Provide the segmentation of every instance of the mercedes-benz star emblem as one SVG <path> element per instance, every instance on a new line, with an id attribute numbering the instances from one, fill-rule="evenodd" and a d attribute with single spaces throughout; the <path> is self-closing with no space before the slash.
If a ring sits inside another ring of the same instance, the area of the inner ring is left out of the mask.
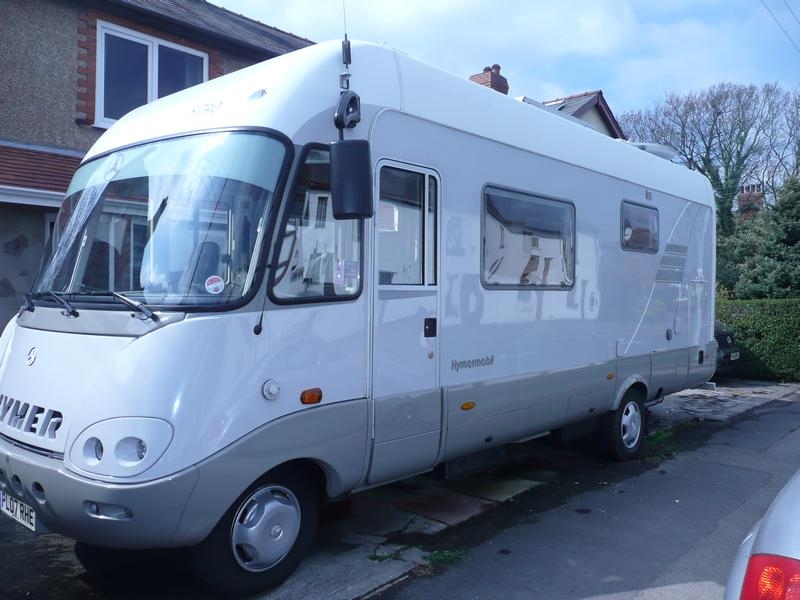
<path id="1" fill-rule="evenodd" d="M 38 351 L 36 347 L 32 347 L 28 352 L 26 362 L 28 366 L 32 366 L 35 362 L 37 357 Z"/>

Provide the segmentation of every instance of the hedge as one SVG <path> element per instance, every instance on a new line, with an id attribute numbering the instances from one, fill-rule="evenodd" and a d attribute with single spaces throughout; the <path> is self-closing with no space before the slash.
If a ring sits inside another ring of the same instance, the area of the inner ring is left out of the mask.
<path id="1" fill-rule="evenodd" d="M 737 366 L 736 375 L 743 377 L 795 382 L 800 381 L 800 297 L 790 299 L 757 299 L 749 300 L 717 299 L 716 317 L 733 331 L 741 351 L 740 362 Z"/>

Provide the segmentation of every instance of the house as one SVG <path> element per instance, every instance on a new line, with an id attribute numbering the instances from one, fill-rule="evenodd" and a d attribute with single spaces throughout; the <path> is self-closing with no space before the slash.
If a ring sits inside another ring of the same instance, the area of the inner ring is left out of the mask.
<path id="1" fill-rule="evenodd" d="M 3 93 L 0 99 L 0 321 L 3 325 L 19 309 L 20 295 L 30 289 L 67 186 L 84 153 L 115 120 L 133 108 L 192 85 L 314 43 L 200 0 L 0 0 L 0 13 L 3 19 L 0 52 L 4 56 Z"/>
<path id="2" fill-rule="evenodd" d="M 601 90 L 596 90 L 556 99 L 540 102 L 525 96 L 518 97 L 520 101 L 549 110 L 554 111 L 563 116 L 576 119 L 598 131 L 616 139 L 627 139 L 625 135 L 607 103 Z M 497 63 L 483 68 L 482 72 L 470 76 L 469 80 L 506 95 L 508 94 L 509 86 L 507 79 L 501 73 L 501 67 Z"/>
<path id="3" fill-rule="evenodd" d="M 737 197 L 737 207 L 739 215 L 742 220 L 751 220 L 766 206 L 764 188 L 762 184 L 741 185 Z"/>
<path id="4" fill-rule="evenodd" d="M 560 113 L 577 118 L 585 122 L 598 131 L 616 139 L 627 139 L 625 135 L 607 103 L 601 90 L 596 90 L 547 101 L 543 102 L 544 105 L 556 110 Z"/>

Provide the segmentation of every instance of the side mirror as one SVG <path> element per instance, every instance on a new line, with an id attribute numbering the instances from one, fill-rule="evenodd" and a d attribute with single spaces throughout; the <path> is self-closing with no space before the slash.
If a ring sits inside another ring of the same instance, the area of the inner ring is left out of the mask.
<path id="1" fill-rule="evenodd" d="M 331 168 L 330 181 L 334 219 L 347 219 L 370 218 L 373 214 L 372 189 L 372 170 L 369 141 L 365 140 L 339 140 L 331 143 L 330 152 Z"/>

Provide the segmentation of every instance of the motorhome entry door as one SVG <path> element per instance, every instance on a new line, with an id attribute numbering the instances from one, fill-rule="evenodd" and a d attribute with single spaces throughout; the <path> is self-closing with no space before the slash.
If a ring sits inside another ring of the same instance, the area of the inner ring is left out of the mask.
<path id="1" fill-rule="evenodd" d="M 372 483 L 391 480 L 402 475 L 431 468 L 439 451 L 441 416 L 441 398 L 438 379 L 439 323 L 438 240 L 439 180 L 432 171 L 392 162 L 384 162 L 379 165 L 377 186 L 379 195 L 378 209 L 375 216 L 375 288 L 373 312 L 372 371 L 372 394 L 375 408 L 373 453 L 368 481 Z"/>

